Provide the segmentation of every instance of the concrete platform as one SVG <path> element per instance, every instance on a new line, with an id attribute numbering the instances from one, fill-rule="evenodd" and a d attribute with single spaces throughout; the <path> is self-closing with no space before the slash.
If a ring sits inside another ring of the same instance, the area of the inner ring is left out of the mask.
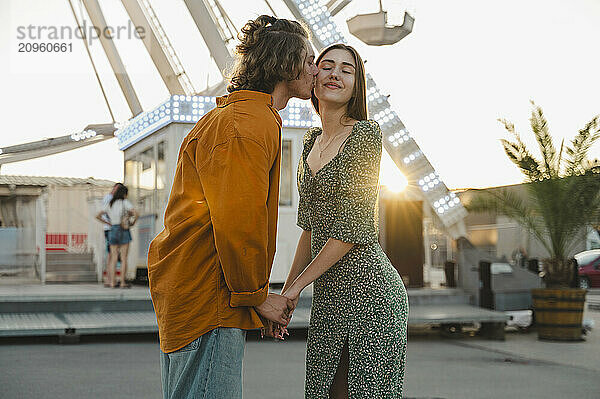
<path id="1" fill-rule="evenodd" d="M 97 284 L 33 285 L 18 286 L 0 286 L 0 336 L 43 336 L 47 335 L 70 336 L 90 334 L 151 333 L 158 331 L 148 287 L 135 286 L 130 289 L 110 289 Z M 486 323 L 503 325 L 508 318 L 506 314 L 479 308 L 468 304 L 470 297 L 459 289 L 449 289 L 441 290 L 424 289 L 420 290 L 409 290 L 409 325 L 432 325 Z M 312 289 L 306 289 L 302 296 L 289 327 L 299 329 L 307 328 L 309 324 Z"/>
<path id="2" fill-rule="evenodd" d="M 411 306 L 409 310 L 409 325 L 424 324 L 457 324 L 506 322 L 510 317 L 503 312 L 492 311 L 466 304 L 450 304 L 446 305 L 425 305 Z"/>
<path id="3" fill-rule="evenodd" d="M 89 284 L 32 284 L 10 285 L 0 285 L 0 303 L 9 302 L 61 301 L 73 301 L 115 299 L 121 300 L 140 299 L 150 300 L 150 295 L 148 287 L 138 286 L 133 286 L 129 289 L 114 289 L 103 287 L 103 285 L 93 283 Z"/>
<path id="4" fill-rule="evenodd" d="M 29 336 L 63 335 L 69 327 L 64 321 L 54 313 L 5 313 L 0 315 L 0 337 Z"/>
<path id="5" fill-rule="evenodd" d="M 79 335 L 102 334 L 141 333 L 150 333 L 158 331 L 154 312 L 133 312 L 124 311 L 120 312 L 101 312 L 97 313 L 91 312 L 63 313 L 24 313 L 0 314 L 0 336 L 18 336 Z"/>
<path id="6" fill-rule="evenodd" d="M 409 306 L 430 305 L 439 305 L 462 304 L 469 304 L 472 297 L 460 289 L 456 288 L 435 289 L 427 288 L 423 288 L 421 289 L 407 289 L 409 300 Z"/>

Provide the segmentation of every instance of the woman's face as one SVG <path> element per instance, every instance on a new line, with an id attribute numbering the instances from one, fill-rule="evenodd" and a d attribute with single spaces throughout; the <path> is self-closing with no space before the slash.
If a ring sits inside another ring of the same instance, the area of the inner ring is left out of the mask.
<path id="1" fill-rule="evenodd" d="M 332 49 L 323 56 L 318 65 L 319 70 L 315 87 L 315 95 L 320 103 L 326 103 L 345 104 L 349 102 L 352 96 L 354 90 L 356 66 L 353 56 L 349 51 L 341 49 Z"/>

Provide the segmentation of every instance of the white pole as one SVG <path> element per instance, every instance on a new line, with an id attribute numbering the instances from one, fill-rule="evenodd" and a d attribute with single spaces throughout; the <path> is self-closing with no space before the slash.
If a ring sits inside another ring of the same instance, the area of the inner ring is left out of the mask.
<path id="1" fill-rule="evenodd" d="M 41 283 L 45 285 L 46 279 L 46 243 L 45 241 L 47 230 L 46 212 L 45 210 L 47 193 L 43 192 L 40 196 L 37 197 L 36 204 L 36 236 L 37 246 L 39 249 L 40 275 Z"/>

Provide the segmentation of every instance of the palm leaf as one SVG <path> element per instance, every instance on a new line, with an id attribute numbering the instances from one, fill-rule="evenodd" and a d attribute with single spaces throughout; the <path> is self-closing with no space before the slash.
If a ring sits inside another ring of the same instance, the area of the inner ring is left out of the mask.
<path id="1" fill-rule="evenodd" d="M 589 149 L 600 137 L 600 115 L 598 115 L 585 125 L 574 138 L 571 143 L 572 147 L 567 147 L 566 152 L 568 156 L 566 168 L 566 175 L 570 176 L 585 173 L 584 162 L 586 160 Z"/>
<path id="2" fill-rule="evenodd" d="M 541 108 L 532 101 L 531 102 L 534 108 L 531 112 L 530 123 L 542 155 L 543 165 L 543 172 L 544 178 L 558 177 L 559 173 L 556 163 L 556 152 L 552 138 L 549 133 L 547 121 Z"/>
<path id="3" fill-rule="evenodd" d="M 564 145 L 564 138 L 561 142 L 561 145 L 560 149 L 556 163 L 556 167 L 560 172 L 563 161 Z"/>
<path id="4" fill-rule="evenodd" d="M 503 123 L 507 131 L 511 133 L 516 140 L 512 142 L 501 138 L 501 142 L 507 155 L 512 162 L 521 169 L 522 172 L 527 176 L 530 181 L 534 181 L 543 178 L 541 171 L 542 168 L 540 163 L 529 151 L 521 139 L 520 135 L 517 133 L 512 123 L 504 119 L 499 119 L 497 120 Z"/>

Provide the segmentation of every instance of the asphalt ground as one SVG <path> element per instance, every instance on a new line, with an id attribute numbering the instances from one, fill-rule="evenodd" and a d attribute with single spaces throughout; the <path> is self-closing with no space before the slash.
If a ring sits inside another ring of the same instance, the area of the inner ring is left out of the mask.
<path id="1" fill-rule="evenodd" d="M 506 341 L 489 341 L 464 334 L 455 338 L 442 338 L 436 333 L 429 331 L 409 338 L 405 384 L 405 398 L 431 399 L 436 398 L 565 398 L 596 399 L 600 397 L 600 341 L 597 329 L 589 335 L 587 341 L 570 344 L 538 341 L 534 333 L 508 333 Z M 16 338 L 0 340 L 0 399 L 17 398 L 161 398 L 158 339 L 153 333 L 145 335 L 83 336 L 78 344 L 60 345 L 55 338 Z M 293 330 L 291 338 L 284 342 L 260 340 L 256 334 L 250 334 L 247 341 L 244 363 L 244 399 L 303 398 L 304 366 L 306 330 Z M 600 312 L 592 314 L 598 327 Z"/>

